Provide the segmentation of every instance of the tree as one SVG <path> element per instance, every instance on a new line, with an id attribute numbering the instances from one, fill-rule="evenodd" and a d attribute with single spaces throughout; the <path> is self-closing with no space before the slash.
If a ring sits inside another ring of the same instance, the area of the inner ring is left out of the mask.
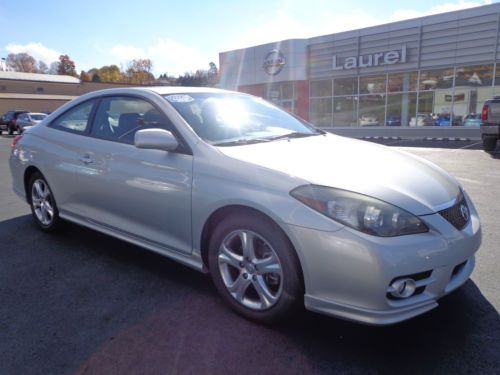
<path id="1" fill-rule="evenodd" d="M 92 82 L 101 82 L 101 79 L 98 73 L 96 73 L 92 75 Z"/>
<path id="2" fill-rule="evenodd" d="M 91 81 L 91 78 L 89 74 L 82 70 L 80 74 L 80 80 L 83 81 L 87 81 L 85 82 Z"/>
<path id="3" fill-rule="evenodd" d="M 18 53 L 16 54 L 12 53 L 7 56 L 6 65 L 15 71 L 20 72 L 34 73 L 38 71 L 37 66 L 37 62 L 35 58 L 30 55 L 26 53 Z"/>
<path id="4" fill-rule="evenodd" d="M 109 66 L 104 66 L 99 69 L 98 72 L 100 79 L 104 82 L 119 82 L 123 81 L 123 75 L 120 69 L 117 65 L 111 65 Z"/>
<path id="5" fill-rule="evenodd" d="M 39 61 L 38 64 L 37 72 L 43 74 L 48 74 L 49 70 L 49 69 L 46 63 L 42 61 Z"/>
<path id="6" fill-rule="evenodd" d="M 48 73 L 53 75 L 58 74 L 59 62 L 55 61 L 49 65 Z"/>
<path id="7" fill-rule="evenodd" d="M 153 62 L 149 59 L 135 59 L 129 63 L 125 75 L 129 83 L 136 84 L 144 84 L 150 82 L 154 80 L 154 76 L 151 72 L 153 67 Z"/>
<path id="8" fill-rule="evenodd" d="M 210 85 L 214 85 L 218 83 L 219 80 L 218 69 L 215 63 L 214 62 L 210 62 L 209 65 L 209 69 L 207 75 L 208 82 Z"/>
<path id="9" fill-rule="evenodd" d="M 68 55 L 60 55 L 59 60 L 58 70 L 58 74 L 61 75 L 77 76 L 74 60 L 73 62 Z"/>

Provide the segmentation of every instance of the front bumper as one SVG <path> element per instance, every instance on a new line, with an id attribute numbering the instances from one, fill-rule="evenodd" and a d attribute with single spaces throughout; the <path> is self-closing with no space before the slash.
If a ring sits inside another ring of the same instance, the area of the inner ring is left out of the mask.
<path id="1" fill-rule="evenodd" d="M 465 283 L 471 274 L 475 264 L 474 254 L 479 248 L 481 241 L 481 231 L 478 215 L 471 201 L 466 197 L 471 214 L 468 224 L 460 231 L 456 229 L 439 214 L 427 215 L 421 217 L 430 229 L 429 233 L 388 238 L 383 238 L 367 235 L 348 228 L 344 228 L 335 232 L 325 232 L 297 226 L 289 226 L 289 232 L 299 256 L 303 270 L 305 286 L 305 307 L 310 310 L 355 321 L 376 325 L 384 325 L 396 323 L 417 316 L 438 306 L 437 300 Z M 394 299 L 388 294 L 389 286 L 394 279 L 409 276 L 415 277 L 419 287 L 414 295 L 405 299 Z"/>

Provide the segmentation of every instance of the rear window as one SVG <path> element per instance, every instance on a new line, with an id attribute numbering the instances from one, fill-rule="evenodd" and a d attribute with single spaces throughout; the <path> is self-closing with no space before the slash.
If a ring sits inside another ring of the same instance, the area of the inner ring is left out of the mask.
<path id="1" fill-rule="evenodd" d="M 47 115 L 41 114 L 34 114 L 30 115 L 30 116 L 32 120 L 40 121 L 47 117 Z"/>

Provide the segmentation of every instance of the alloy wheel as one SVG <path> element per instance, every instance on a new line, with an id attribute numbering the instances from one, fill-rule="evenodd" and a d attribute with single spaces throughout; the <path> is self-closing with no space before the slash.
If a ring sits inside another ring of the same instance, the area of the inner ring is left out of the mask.
<path id="1" fill-rule="evenodd" d="M 267 241 L 257 233 L 247 230 L 237 230 L 228 234 L 221 243 L 218 253 L 218 267 L 225 286 L 231 296 L 238 302 L 248 308 L 256 310 L 266 310 L 278 303 L 283 287 L 283 272 L 277 253 Z"/>

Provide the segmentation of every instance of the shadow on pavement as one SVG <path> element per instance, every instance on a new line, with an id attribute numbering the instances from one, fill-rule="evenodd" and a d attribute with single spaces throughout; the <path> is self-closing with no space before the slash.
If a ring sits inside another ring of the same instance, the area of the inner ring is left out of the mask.
<path id="1" fill-rule="evenodd" d="M 386 327 L 365 326 L 307 312 L 299 314 L 291 321 L 272 326 L 263 326 L 244 320 L 229 310 L 218 297 L 208 277 L 162 257 L 110 237 L 70 224 L 58 235 L 47 235 L 36 229 L 27 215 L 0 223 L 0 234 L 5 243 L 0 264 L 0 333 L 0 373 L 66 373 L 95 374 L 152 373 L 272 374 L 347 373 L 495 373 L 500 367 L 500 318 L 498 312 L 484 297 L 472 281 L 441 301 L 440 307 L 420 317 L 398 325 Z"/>

